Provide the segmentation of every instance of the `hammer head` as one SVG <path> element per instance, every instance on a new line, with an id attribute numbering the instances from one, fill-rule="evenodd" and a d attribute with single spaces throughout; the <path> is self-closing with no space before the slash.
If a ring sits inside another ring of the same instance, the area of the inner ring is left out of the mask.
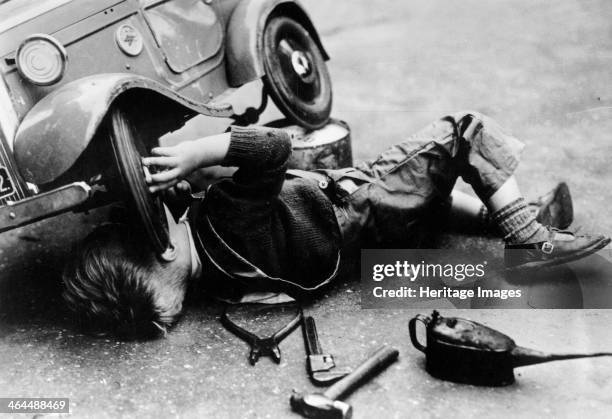
<path id="1" fill-rule="evenodd" d="M 352 407 L 348 404 L 342 401 L 330 399 L 323 394 L 317 393 L 308 394 L 304 395 L 300 393 L 294 392 L 291 397 L 290 402 L 292 410 L 300 414 L 304 417 L 322 419 L 350 419 L 352 416 Z"/>

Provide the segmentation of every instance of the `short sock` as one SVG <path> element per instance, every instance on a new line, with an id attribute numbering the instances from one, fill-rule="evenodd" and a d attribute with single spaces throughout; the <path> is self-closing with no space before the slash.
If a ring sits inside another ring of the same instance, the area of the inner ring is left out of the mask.
<path id="1" fill-rule="evenodd" d="M 498 225 L 485 205 L 483 203 L 477 216 L 477 227 L 483 229 L 488 233 L 500 234 Z M 532 206 L 528 205 L 529 209 L 536 217 L 536 222 L 537 218 L 538 211 L 534 210 Z"/>
<path id="2" fill-rule="evenodd" d="M 549 233 L 546 228 L 536 221 L 535 215 L 529 208 L 523 197 L 513 201 L 491 215 L 491 218 L 499 229 L 505 242 L 510 244 L 514 244 L 544 241 L 548 239 Z"/>

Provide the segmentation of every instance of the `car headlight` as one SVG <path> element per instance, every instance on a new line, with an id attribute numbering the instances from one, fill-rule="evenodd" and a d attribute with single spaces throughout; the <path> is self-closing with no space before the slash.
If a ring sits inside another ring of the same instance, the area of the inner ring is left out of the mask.
<path id="1" fill-rule="evenodd" d="M 65 49 L 55 38 L 44 34 L 35 34 L 26 38 L 18 48 L 16 56 L 16 62 L 18 70 L 22 77 L 34 84 L 44 86 L 53 84 L 60 80 L 65 72 L 67 57 Z"/>

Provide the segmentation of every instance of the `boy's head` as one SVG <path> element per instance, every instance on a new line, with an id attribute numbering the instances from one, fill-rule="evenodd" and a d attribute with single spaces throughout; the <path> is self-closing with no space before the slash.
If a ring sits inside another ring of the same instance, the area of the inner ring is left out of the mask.
<path id="1" fill-rule="evenodd" d="M 191 256 L 188 227 L 183 223 L 170 225 L 170 236 L 177 251 L 177 258 L 169 263 L 159 260 L 143 235 L 127 224 L 113 223 L 99 226 L 76 248 L 73 256 L 66 266 L 63 277 L 65 287 L 63 295 L 69 307 L 83 324 L 93 332 L 112 333 L 123 338 L 132 339 L 153 337 L 165 332 L 179 317 L 191 272 Z"/>

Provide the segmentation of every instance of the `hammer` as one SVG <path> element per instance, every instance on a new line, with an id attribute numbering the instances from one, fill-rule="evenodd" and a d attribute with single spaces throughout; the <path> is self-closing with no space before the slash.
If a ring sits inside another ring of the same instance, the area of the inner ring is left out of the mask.
<path id="1" fill-rule="evenodd" d="M 290 402 L 292 410 L 308 418 L 327 419 L 350 419 L 352 416 L 352 408 L 348 403 L 338 400 L 347 396 L 354 390 L 368 379 L 380 372 L 398 359 L 399 351 L 393 348 L 383 346 L 351 373 L 330 387 L 323 393 L 302 394 L 294 391 L 290 399 Z"/>

